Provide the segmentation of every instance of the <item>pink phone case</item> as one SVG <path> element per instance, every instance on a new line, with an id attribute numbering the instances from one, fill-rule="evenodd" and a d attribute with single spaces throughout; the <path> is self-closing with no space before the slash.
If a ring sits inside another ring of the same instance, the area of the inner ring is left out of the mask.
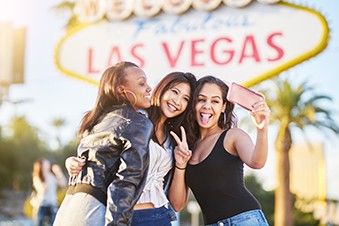
<path id="1" fill-rule="evenodd" d="M 231 102 L 239 105 L 244 108 L 248 110 L 252 110 L 253 108 L 253 104 L 260 100 L 265 99 L 263 98 L 265 97 L 258 93 L 240 85 L 234 82 L 232 82 L 229 88 L 229 90 L 227 96 L 227 100 Z"/>

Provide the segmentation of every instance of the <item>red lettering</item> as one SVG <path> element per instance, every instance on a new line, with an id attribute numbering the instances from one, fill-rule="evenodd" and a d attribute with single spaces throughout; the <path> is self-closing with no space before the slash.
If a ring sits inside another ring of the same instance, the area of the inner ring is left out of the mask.
<path id="1" fill-rule="evenodd" d="M 143 68 L 145 64 L 145 63 L 142 57 L 137 54 L 137 49 L 144 46 L 143 44 L 137 44 L 133 46 L 132 45 L 131 51 L 131 55 L 135 57 L 137 61 L 138 59 L 139 63 L 136 62 L 137 65 L 139 65 L 139 67 Z"/>
<path id="2" fill-rule="evenodd" d="M 122 59 L 119 47 L 115 46 L 113 47 L 112 48 L 109 54 L 108 61 L 108 67 L 116 63 L 117 62 L 123 61 L 122 60 Z M 116 60 L 114 60 L 114 57 L 116 57 Z"/>
<path id="3" fill-rule="evenodd" d="M 201 63 L 197 62 L 197 58 L 196 60 L 197 55 L 200 55 L 204 53 L 204 51 L 203 50 L 199 50 L 197 47 L 198 44 L 205 41 L 203 40 L 205 39 L 198 39 L 196 40 L 192 40 L 191 43 L 191 66 L 204 66 L 204 63 Z"/>
<path id="4" fill-rule="evenodd" d="M 252 35 L 246 37 L 244 43 L 241 53 L 239 61 L 240 65 L 244 59 L 247 58 L 253 58 L 256 62 L 260 62 L 260 60 L 258 52 L 254 38 Z M 248 47 L 250 52 L 251 53 L 245 53 L 248 52 Z"/>
<path id="5" fill-rule="evenodd" d="M 222 36 L 216 37 L 212 40 L 208 40 L 204 37 L 198 37 L 194 39 L 190 38 L 180 40 L 176 42 L 172 42 L 164 40 L 160 42 L 161 46 L 159 51 L 163 51 L 161 59 L 155 59 L 158 61 L 163 61 L 170 68 L 174 68 L 183 65 L 194 68 L 201 68 L 207 65 L 216 65 L 221 66 L 225 65 L 240 66 L 245 63 L 250 62 L 249 66 L 260 66 L 259 63 L 267 64 L 274 62 L 279 62 L 284 56 L 286 51 L 283 47 L 280 41 L 284 36 L 283 32 L 273 32 L 264 37 L 259 36 L 261 39 L 253 34 L 248 34 L 244 36 L 237 37 L 229 36 Z M 142 68 L 146 67 L 148 57 L 154 59 L 153 55 L 147 53 L 152 50 L 146 48 L 146 42 L 140 42 L 136 43 L 132 43 L 128 46 L 114 44 L 103 54 L 108 57 L 104 59 L 104 65 L 106 59 L 109 66 L 117 62 L 127 59 L 134 61 Z M 92 75 L 99 74 L 103 67 L 102 62 L 98 62 L 95 54 L 96 49 L 92 48 L 88 48 L 87 53 L 87 73 Z"/>
<path id="6" fill-rule="evenodd" d="M 88 73 L 99 73 L 99 70 L 97 69 L 93 69 L 93 50 L 94 49 L 90 48 L 88 50 Z"/>
<path id="7" fill-rule="evenodd" d="M 284 54 L 284 50 L 277 45 L 275 44 L 273 39 L 277 36 L 282 36 L 282 33 L 281 32 L 277 32 L 272 34 L 267 38 L 267 42 L 268 46 L 272 47 L 275 51 L 276 49 L 277 54 L 275 58 L 268 58 L 266 59 L 270 62 L 275 61 L 277 61 L 283 58 Z"/>
<path id="8" fill-rule="evenodd" d="M 234 50 L 222 50 L 222 52 L 227 54 L 228 56 L 223 62 L 220 58 L 220 60 L 218 60 L 216 55 L 216 51 L 218 48 L 218 44 L 225 40 L 227 46 L 228 43 L 232 43 L 232 40 L 228 38 L 224 37 L 223 37 L 216 39 L 213 43 L 212 41 L 210 52 L 210 56 L 212 60 L 215 64 L 222 65 L 229 63 L 233 58 L 234 56 Z"/>
<path id="9" fill-rule="evenodd" d="M 91 2 L 87 2 L 87 3 L 84 7 L 86 13 L 85 14 L 86 16 L 95 15 L 98 11 L 98 4 L 95 0 L 95 2 L 93 1 L 89 1 Z"/>
<path id="10" fill-rule="evenodd" d="M 172 68 L 176 66 L 177 62 L 182 50 L 184 45 L 184 41 L 181 41 L 180 44 L 179 48 L 175 56 L 172 56 L 168 47 L 167 43 L 161 42 L 163 43 L 161 43 L 165 51 L 166 56 L 170 66 Z"/>

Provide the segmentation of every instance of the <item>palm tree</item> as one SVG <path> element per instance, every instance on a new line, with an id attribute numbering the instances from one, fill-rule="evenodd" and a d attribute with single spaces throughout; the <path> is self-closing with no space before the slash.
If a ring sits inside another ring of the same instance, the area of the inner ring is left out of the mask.
<path id="1" fill-rule="evenodd" d="M 56 139 L 58 144 L 58 148 L 60 148 L 62 145 L 60 129 L 64 126 L 65 126 L 66 122 L 66 120 L 62 118 L 56 118 L 52 120 L 51 125 L 55 128 L 56 132 Z"/>
<path id="2" fill-rule="evenodd" d="M 324 103 L 324 101 L 332 101 L 331 97 L 324 95 L 314 95 L 313 93 L 314 87 L 310 86 L 306 81 L 295 87 L 294 88 L 287 79 L 280 79 L 274 80 L 276 91 L 264 92 L 267 98 L 267 102 L 272 112 L 271 115 L 271 120 L 272 124 L 276 123 L 279 129 L 275 141 L 277 176 L 277 185 L 275 193 L 275 210 L 274 221 L 276 226 L 292 226 L 293 224 L 292 214 L 293 206 L 293 197 L 290 191 L 290 167 L 289 152 L 293 142 L 293 138 L 291 132 L 293 128 L 299 128 L 302 132 L 308 127 L 313 127 L 320 129 L 330 130 L 337 134 L 339 133 L 339 128 L 338 126 L 332 117 L 333 112 L 320 106 L 320 103 Z"/>

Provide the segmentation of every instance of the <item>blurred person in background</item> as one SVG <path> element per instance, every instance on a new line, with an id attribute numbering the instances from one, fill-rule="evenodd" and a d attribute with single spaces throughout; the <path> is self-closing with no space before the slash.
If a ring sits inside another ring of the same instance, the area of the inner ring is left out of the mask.
<path id="1" fill-rule="evenodd" d="M 66 178 L 61 169 L 58 165 L 54 164 L 51 167 L 51 163 L 47 158 L 42 158 L 35 161 L 33 167 L 32 179 L 33 181 L 33 188 L 35 192 L 35 196 L 33 204 L 33 218 L 35 219 L 38 226 L 43 226 L 46 222 L 50 225 L 52 225 L 54 221 L 58 207 L 57 198 L 57 188 L 64 188 L 67 186 L 67 182 Z"/>

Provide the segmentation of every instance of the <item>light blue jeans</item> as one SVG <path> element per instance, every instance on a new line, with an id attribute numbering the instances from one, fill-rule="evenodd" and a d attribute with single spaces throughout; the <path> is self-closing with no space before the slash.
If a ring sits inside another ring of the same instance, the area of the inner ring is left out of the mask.
<path id="1" fill-rule="evenodd" d="M 234 216 L 226 219 L 221 220 L 216 223 L 207 225 L 205 226 L 268 226 L 268 223 L 262 211 L 260 210 L 250 210 L 252 211 L 247 211 Z"/>

